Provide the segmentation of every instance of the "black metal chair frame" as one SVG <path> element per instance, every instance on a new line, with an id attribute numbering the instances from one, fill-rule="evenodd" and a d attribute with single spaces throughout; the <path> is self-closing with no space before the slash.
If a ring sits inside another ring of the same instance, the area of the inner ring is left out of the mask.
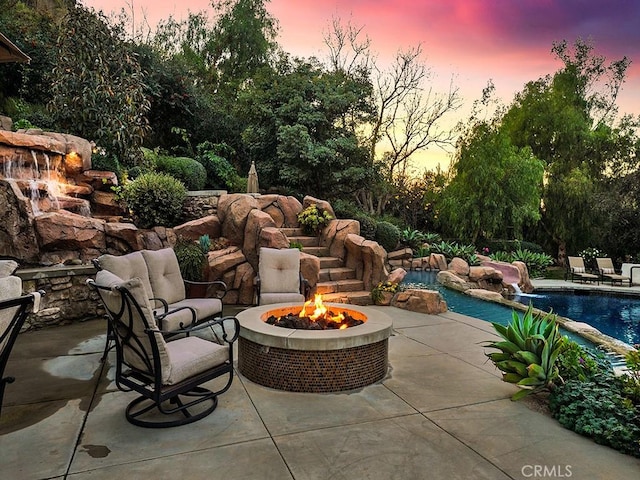
<path id="1" fill-rule="evenodd" d="M 35 298 L 33 294 L 30 294 L 6 300 L 0 302 L 0 310 L 16 307 L 18 307 L 6 330 L 0 334 L 0 345 L 3 345 L 0 351 L 0 415 L 1 413 L 3 398 L 6 385 L 14 382 L 16 377 L 10 376 L 3 377 L 4 371 L 8 362 L 8 359 L 14 344 L 27 317 L 29 307 L 33 305 Z M 43 291 L 38 292 L 43 296 Z"/>
<path id="2" fill-rule="evenodd" d="M 227 292 L 227 286 L 225 282 L 219 280 L 203 282 L 195 282 L 183 279 L 185 286 L 194 285 L 205 285 L 208 291 L 213 286 L 219 287 L 216 293 L 216 298 L 221 300 Z M 154 316 L 156 320 L 162 326 L 163 319 L 167 316 L 181 310 L 189 307 L 181 307 L 173 309 L 169 309 L 169 304 L 165 299 L 158 297 L 153 297 L 148 300 L 160 302 L 162 305 L 162 313 L 156 313 L 154 310 Z M 108 321 L 107 328 L 107 335 L 104 352 L 101 361 L 105 360 L 109 352 L 114 346 L 114 334 L 111 330 L 111 326 Z M 195 325 L 207 322 L 217 317 L 197 318 L 196 311 L 190 308 L 192 315 L 191 323 L 187 326 L 181 323 L 181 329 L 186 329 L 193 328 Z M 92 259 L 92 263 L 97 271 L 103 269 L 98 259 Z M 166 332 L 167 339 L 172 336 L 175 332 Z"/>
<path id="3" fill-rule="evenodd" d="M 134 391 L 141 394 L 127 405 L 125 416 L 130 423 L 143 427 L 160 428 L 178 426 L 194 422 L 207 416 L 216 409 L 218 402 L 217 396 L 227 391 L 231 386 L 233 379 L 233 343 L 237 340 L 239 333 L 239 323 L 235 317 L 220 317 L 183 330 L 167 332 L 150 326 L 139 304 L 126 287 L 114 287 L 120 294 L 122 300 L 120 310 L 116 312 L 110 310 L 100 295 L 102 302 L 106 310 L 116 349 L 116 386 L 123 392 Z M 162 369 L 156 335 L 189 335 L 195 331 L 207 328 L 213 328 L 216 324 L 222 329 L 222 341 L 228 344 L 229 357 L 224 363 L 214 368 L 209 369 L 173 385 L 163 385 L 162 380 Z M 145 349 L 140 338 L 134 334 L 132 323 L 135 314 L 144 321 L 146 334 L 151 348 L 151 353 Z M 183 414 L 175 419 L 164 421 L 146 420 L 140 417 L 155 409 L 165 415 Z M 223 387 L 213 391 L 200 386 L 202 383 L 224 375 L 229 375 Z M 135 355 L 144 368 L 133 365 L 125 359 L 125 348 L 129 355 Z M 98 291 L 111 291 L 111 288 L 98 285 L 91 279 L 86 283 Z M 190 409 L 204 402 L 210 403 L 206 408 L 194 414 Z M 232 323 L 234 330 L 233 335 L 229 336 L 225 323 Z"/>

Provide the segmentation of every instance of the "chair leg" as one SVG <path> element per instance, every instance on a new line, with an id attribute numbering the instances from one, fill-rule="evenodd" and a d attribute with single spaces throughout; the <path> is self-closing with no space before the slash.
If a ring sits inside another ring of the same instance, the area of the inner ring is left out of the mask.
<path id="1" fill-rule="evenodd" d="M 217 396 L 209 390 L 202 387 L 196 387 L 191 390 L 182 394 L 185 397 L 196 397 L 184 403 L 179 396 L 173 397 L 167 400 L 173 406 L 168 408 L 162 403 L 158 403 L 151 399 L 143 395 L 136 398 L 127 406 L 125 414 L 128 421 L 134 425 L 149 428 L 165 428 L 183 425 L 195 422 L 209 415 L 217 408 L 218 402 Z M 188 410 L 200 404 L 204 404 L 201 410 L 194 412 Z M 163 420 L 162 416 L 170 416 L 173 415 L 178 416 L 174 419 L 170 420 Z M 142 417 L 147 413 L 155 418 L 143 419 Z"/>

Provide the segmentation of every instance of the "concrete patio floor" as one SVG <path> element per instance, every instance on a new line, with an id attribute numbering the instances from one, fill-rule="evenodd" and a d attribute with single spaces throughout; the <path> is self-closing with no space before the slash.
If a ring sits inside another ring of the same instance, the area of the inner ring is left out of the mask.
<path id="1" fill-rule="evenodd" d="M 493 337 L 492 327 L 486 322 L 449 312 L 441 315 L 425 315 L 388 307 L 381 307 L 394 320 L 394 335 L 390 339 L 390 370 L 385 380 L 360 390 L 333 394 L 291 393 L 265 388 L 237 375 L 231 390 L 220 396 L 218 410 L 201 421 L 176 428 L 154 430 L 135 427 L 126 421 L 123 410 L 135 394 L 119 392 L 111 380 L 112 352 L 104 370 L 100 361 L 105 339 L 103 319 L 21 334 L 15 346 L 6 373 L 16 376 L 16 382 L 7 386 L 0 423 L 0 478 L 10 480 L 51 479 L 154 478 L 296 480 L 327 479 L 339 480 L 364 479 L 513 479 L 536 478 L 614 479 L 639 478 L 640 459 L 626 456 L 563 428 L 534 400 L 512 402 L 509 398 L 516 388 L 501 381 L 498 372 L 486 360 L 482 343 Z"/>

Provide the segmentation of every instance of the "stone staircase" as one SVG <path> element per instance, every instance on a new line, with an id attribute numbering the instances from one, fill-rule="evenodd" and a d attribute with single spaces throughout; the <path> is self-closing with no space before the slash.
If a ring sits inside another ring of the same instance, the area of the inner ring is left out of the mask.
<path id="1" fill-rule="evenodd" d="M 372 304 L 369 290 L 364 290 L 364 284 L 362 280 L 356 278 L 356 273 L 354 269 L 346 267 L 340 258 L 331 257 L 328 248 L 319 246 L 319 237 L 305 235 L 301 228 L 281 228 L 280 230 L 286 235 L 291 243 L 298 243 L 302 245 L 304 253 L 316 256 L 320 259 L 320 273 L 315 292 L 323 295 L 323 300 L 327 302 L 340 303 L 346 303 L 358 305 L 367 305 Z"/>

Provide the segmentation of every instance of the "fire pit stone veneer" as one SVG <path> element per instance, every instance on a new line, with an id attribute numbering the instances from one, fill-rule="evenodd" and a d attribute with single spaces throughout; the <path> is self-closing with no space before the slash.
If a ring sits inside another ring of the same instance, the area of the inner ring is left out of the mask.
<path id="1" fill-rule="evenodd" d="M 265 320 L 271 314 L 279 315 L 301 308 L 285 304 L 275 304 L 250 308 L 237 315 L 240 325 L 238 364 L 240 372 L 251 381 L 272 388 L 289 391 L 323 393 L 357 389 L 381 380 L 386 376 L 388 367 L 388 339 L 392 332 L 392 322 L 389 316 L 376 309 L 345 304 L 326 304 L 332 311 L 346 311 L 359 318 L 366 317 L 366 322 L 360 325 L 341 330 L 309 330 L 284 328 L 267 324 Z"/>

